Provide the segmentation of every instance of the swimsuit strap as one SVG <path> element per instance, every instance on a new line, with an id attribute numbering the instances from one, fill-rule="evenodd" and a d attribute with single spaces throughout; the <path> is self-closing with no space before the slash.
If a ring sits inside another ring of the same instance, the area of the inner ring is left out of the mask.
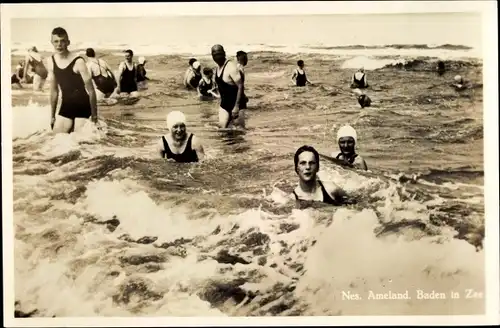
<path id="1" fill-rule="evenodd" d="M 296 200 L 299 200 L 299 198 L 294 189 L 293 193 L 295 197 Z"/>
<path id="2" fill-rule="evenodd" d="M 163 136 L 162 135 L 162 139 L 164 147 L 164 157 L 167 156 L 167 158 L 171 158 L 173 154 L 171 150 L 165 137 Z"/>

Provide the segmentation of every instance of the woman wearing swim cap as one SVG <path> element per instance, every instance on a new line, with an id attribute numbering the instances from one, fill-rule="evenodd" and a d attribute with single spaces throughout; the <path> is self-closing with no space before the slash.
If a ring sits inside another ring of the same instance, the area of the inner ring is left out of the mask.
<path id="1" fill-rule="evenodd" d="M 145 69 L 145 65 L 146 61 L 145 57 L 141 56 L 138 60 L 138 64 L 136 65 L 137 69 L 137 80 L 138 88 L 139 90 L 143 90 L 147 89 L 147 80 L 149 80 L 149 79 L 146 75 L 147 73 Z"/>
<path id="2" fill-rule="evenodd" d="M 192 90 L 196 90 L 200 81 L 202 77 L 201 72 L 201 65 L 199 61 L 196 61 L 192 63 L 192 64 L 187 70 L 185 74 L 184 81 L 184 86 L 188 89 Z"/>
<path id="3" fill-rule="evenodd" d="M 169 133 L 162 137 L 157 146 L 157 150 L 161 157 L 171 161 L 182 163 L 198 162 L 204 158 L 204 150 L 198 138 L 191 133 L 189 136 L 186 130 L 186 117 L 181 111 L 172 111 L 167 116 L 167 126 Z"/>
<path id="4" fill-rule="evenodd" d="M 340 128 L 337 134 L 337 139 L 340 151 L 337 155 L 333 154 L 332 157 L 333 157 L 344 162 L 346 166 L 352 167 L 365 170 L 368 170 L 365 160 L 355 152 L 355 147 L 357 140 L 357 134 L 355 129 L 349 125 L 345 125 Z"/>

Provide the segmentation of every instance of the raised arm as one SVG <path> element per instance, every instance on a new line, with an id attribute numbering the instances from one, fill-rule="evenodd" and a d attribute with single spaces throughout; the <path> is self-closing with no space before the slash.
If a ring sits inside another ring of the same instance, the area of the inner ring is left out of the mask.
<path id="1" fill-rule="evenodd" d="M 97 100 L 95 91 L 91 75 L 86 65 L 85 61 L 81 57 L 75 61 L 75 69 L 80 75 L 84 83 L 86 89 L 89 95 L 90 100 L 91 112 L 91 118 L 94 123 L 97 123 Z"/>

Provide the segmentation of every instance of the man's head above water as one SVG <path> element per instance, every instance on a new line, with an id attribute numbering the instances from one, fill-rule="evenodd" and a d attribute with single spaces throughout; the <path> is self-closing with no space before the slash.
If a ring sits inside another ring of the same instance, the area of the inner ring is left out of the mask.
<path id="1" fill-rule="evenodd" d="M 226 59 L 226 54 L 224 49 L 222 45 L 218 44 L 215 44 L 211 49 L 211 54 L 214 61 L 215 62 L 219 65 L 225 64 L 224 63 Z"/>
<path id="2" fill-rule="evenodd" d="M 301 180 L 305 182 L 315 181 L 317 172 L 319 171 L 319 154 L 315 148 L 311 146 L 305 145 L 297 150 L 294 156 L 294 160 L 295 170 Z"/>

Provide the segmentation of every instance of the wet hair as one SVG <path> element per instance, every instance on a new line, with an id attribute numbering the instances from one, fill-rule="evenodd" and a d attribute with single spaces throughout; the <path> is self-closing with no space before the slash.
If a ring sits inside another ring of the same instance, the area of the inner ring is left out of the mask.
<path id="1" fill-rule="evenodd" d="M 189 66 L 192 66 L 194 62 L 198 61 L 197 60 L 196 58 L 190 58 L 189 61 Z"/>
<path id="2" fill-rule="evenodd" d="M 130 56 L 133 56 L 134 54 L 132 50 L 130 49 L 128 49 L 123 52 L 130 54 Z"/>
<path id="3" fill-rule="evenodd" d="M 212 69 L 208 67 L 204 67 L 203 70 L 203 74 L 206 75 L 213 74 L 213 70 Z"/>
<path id="4" fill-rule="evenodd" d="M 304 65 L 304 61 L 302 60 L 298 60 L 297 63 L 298 66 L 303 66 Z"/>
<path id="5" fill-rule="evenodd" d="M 86 56 L 89 57 L 95 57 L 95 52 L 93 48 L 87 48 L 86 51 Z"/>
<path id="6" fill-rule="evenodd" d="M 236 55 L 238 58 L 242 56 L 244 56 L 248 54 L 244 51 L 241 50 L 237 52 Z"/>
<path id="7" fill-rule="evenodd" d="M 51 35 L 56 35 L 56 36 L 69 38 L 67 31 L 63 28 L 61 27 L 57 27 L 53 29 Z"/>
<path id="8" fill-rule="evenodd" d="M 297 150 L 294 156 L 294 165 L 296 173 L 297 171 L 297 167 L 300 154 L 304 152 L 312 152 L 314 155 L 317 165 L 318 169 L 319 169 L 319 163 L 320 157 L 319 159 L 319 154 L 315 148 L 311 146 L 305 145 L 304 145 Z"/>

